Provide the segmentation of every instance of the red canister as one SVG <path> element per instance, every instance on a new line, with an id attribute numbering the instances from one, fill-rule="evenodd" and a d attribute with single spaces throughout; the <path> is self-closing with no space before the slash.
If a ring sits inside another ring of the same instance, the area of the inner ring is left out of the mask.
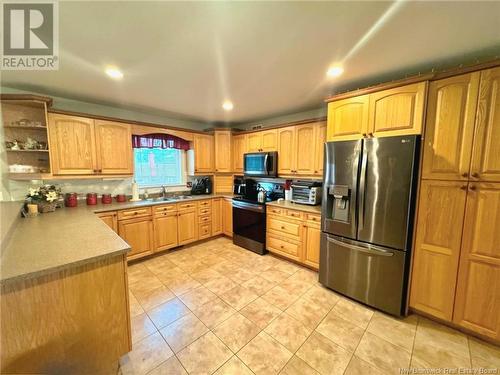
<path id="1" fill-rule="evenodd" d="M 67 193 L 65 197 L 65 206 L 68 207 L 76 207 L 78 203 L 77 194 L 78 193 Z"/>
<path id="2" fill-rule="evenodd" d="M 97 203 L 97 193 L 88 193 L 86 199 L 86 201 L 87 205 L 96 205 Z"/>
<path id="3" fill-rule="evenodd" d="M 117 194 L 115 198 L 117 202 L 124 202 L 126 201 L 126 197 L 125 194 Z"/>
<path id="4" fill-rule="evenodd" d="M 102 204 L 110 204 L 112 203 L 112 199 L 111 194 L 102 194 Z"/>

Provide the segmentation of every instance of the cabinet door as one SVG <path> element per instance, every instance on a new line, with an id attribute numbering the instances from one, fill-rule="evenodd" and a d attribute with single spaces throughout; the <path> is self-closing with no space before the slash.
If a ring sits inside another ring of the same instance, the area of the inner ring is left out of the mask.
<path id="1" fill-rule="evenodd" d="M 327 141 L 348 140 L 354 140 L 359 139 L 366 135 L 368 131 L 368 113 L 369 99 L 368 95 L 362 95 L 364 96 L 355 97 L 328 103 L 327 128 Z"/>
<path id="2" fill-rule="evenodd" d="M 470 183 L 468 192 L 461 253 L 454 317 L 453 321 L 461 326 L 497 340 L 500 339 L 500 216 L 500 183 Z"/>
<path id="3" fill-rule="evenodd" d="M 153 253 L 154 242 L 153 237 L 153 224 L 151 218 L 139 218 L 133 219 L 119 221 L 119 235 L 131 246 L 131 250 L 127 255 L 127 259 L 135 259 Z"/>
<path id="4" fill-rule="evenodd" d="M 466 198 L 466 183 L 458 182 L 423 180 L 421 184 L 418 212 L 416 237 L 411 282 L 410 306 L 418 310 L 448 321 L 452 320 L 458 264 L 459 259 Z"/>
<path id="5" fill-rule="evenodd" d="M 243 172 L 243 156 L 247 151 L 246 144 L 247 146 L 247 140 L 246 135 L 237 135 L 233 137 L 233 150 L 234 172 Z"/>
<path id="6" fill-rule="evenodd" d="M 256 133 L 251 133 L 247 135 L 247 152 L 258 152 L 262 151 L 262 132 L 254 132 Z"/>
<path id="7" fill-rule="evenodd" d="M 231 153 L 232 155 L 231 132 L 229 131 L 216 131 L 214 136 L 215 146 L 214 153 L 215 151 L 215 172 L 232 172 L 232 162 Z"/>
<path id="8" fill-rule="evenodd" d="M 478 179 L 482 181 L 500 181 L 500 67 L 487 70 L 481 72 L 481 78 L 474 139 L 472 163 L 471 164 L 471 174 L 474 179 Z"/>
<path id="9" fill-rule="evenodd" d="M 213 236 L 218 235 L 223 233 L 222 209 L 222 198 L 212 199 L 212 234 Z"/>
<path id="10" fill-rule="evenodd" d="M 214 137 L 210 135 L 196 134 L 194 136 L 195 169 L 195 173 L 214 172 Z"/>
<path id="11" fill-rule="evenodd" d="M 222 207 L 223 207 L 222 211 L 223 223 L 223 229 L 224 235 L 231 237 L 233 236 L 233 220 L 232 203 L 231 199 L 224 199 L 222 203 Z"/>
<path id="12" fill-rule="evenodd" d="M 107 121 L 95 120 L 95 132 L 97 159 L 97 165 L 98 173 L 103 174 L 133 174 L 133 157 L 131 131 L 131 125 Z"/>
<path id="13" fill-rule="evenodd" d="M 276 151 L 278 148 L 277 135 L 277 131 L 278 130 L 274 129 L 273 130 L 263 131 L 261 132 L 262 142 L 261 147 L 261 151 Z"/>
<path id="14" fill-rule="evenodd" d="M 195 209 L 191 211 L 179 211 L 178 218 L 178 244 L 181 245 L 193 242 L 198 240 L 198 219 L 197 214 Z"/>
<path id="15" fill-rule="evenodd" d="M 295 173 L 296 161 L 297 154 L 296 137 L 296 132 L 295 127 L 291 126 L 278 129 L 278 174 L 283 175 L 289 175 Z"/>
<path id="16" fill-rule="evenodd" d="M 323 175 L 323 171 L 324 165 L 323 167 L 324 157 L 324 144 L 326 140 L 326 121 L 315 126 L 315 134 L 314 141 L 315 139 L 314 152 L 314 174 L 321 176 Z"/>
<path id="17" fill-rule="evenodd" d="M 424 149 L 422 177 L 428 179 L 457 180 L 468 180 L 472 147 L 473 136 L 479 85 L 479 72 L 468 74 L 431 82 L 429 90 L 425 140 L 423 145 Z"/>
<path id="18" fill-rule="evenodd" d="M 175 247 L 178 245 L 178 219 L 177 212 L 167 212 L 154 218 L 154 225 L 155 247 L 155 251 L 163 250 Z"/>
<path id="19" fill-rule="evenodd" d="M 305 224 L 304 229 L 304 239 L 303 237 L 304 251 L 303 253 L 304 257 L 303 262 L 308 265 L 316 269 L 319 269 L 320 244 L 321 230 L 319 225 Z"/>
<path id="20" fill-rule="evenodd" d="M 315 161 L 314 157 L 316 142 L 315 138 L 316 134 L 316 124 L 311 123 L 309 124 L 300 125 L 295 127 L 296 146 L 294 152 L 297 156 L 294 170 L 297 174 L 306 175 L 312 175 L 314 172 Z M 298 157 L 299 149 L 300 151 L 300 157 Z"/>
<path id="21" fill-rule="evenodd" d="M 49 145 L 51 160 L 52 173 L 56 175 L 73 175 L 92 174 L 97 173 L 94 128 L 94 120 L 87 118 L 55 114 L 49 114 L 49 124 L 48 128 L 49 136 Z"/>
<path id="22" fill-rule="evenodd" d="M 117 213 L 115 212 L 105 212 L 107 213 L 98 214 L 98 216 L 104 223 L 110 227 L 113 231 L 118 232 Z"/>
<path id="23" fill-rule="evenodd" d="M 427 82 L 421 82 L 413 84 L 381 91 L 369 95 L 369 119 L 368 124 L 369 134 L 377 137 L 384 136 L 392 136 L 414 134 L 421 134 L 422 130 L 424 112 L 426 96 Z"/>

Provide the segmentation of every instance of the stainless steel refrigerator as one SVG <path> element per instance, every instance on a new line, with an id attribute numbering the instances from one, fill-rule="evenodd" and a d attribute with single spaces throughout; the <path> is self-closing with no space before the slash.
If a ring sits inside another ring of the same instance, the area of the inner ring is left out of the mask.
<path id="1" fill-rule="evenodd" d="M 415 201 L 420 143 L 420 136 L 398 136 L 396 137 L 370 138 L 354 141 L 329 142 L 325 144 L 325 163 L 322 208 L 322 228 L 319 279 L 322 284 L 346 296 L 394 315 L 405 315 L 414 218 Z"/>

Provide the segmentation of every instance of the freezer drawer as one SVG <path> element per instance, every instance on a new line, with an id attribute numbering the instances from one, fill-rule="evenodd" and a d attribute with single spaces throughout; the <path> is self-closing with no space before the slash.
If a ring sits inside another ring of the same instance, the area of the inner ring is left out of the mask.
<path id="1" fill-rule="evenodd" d="M 320 261 L 319 280 L 323 285 L 351 298 L 394 315 L 404 315 L 406 302 L 407 276 L 405 270 L 406 252 L 375 246 L 322 233 Z"/>

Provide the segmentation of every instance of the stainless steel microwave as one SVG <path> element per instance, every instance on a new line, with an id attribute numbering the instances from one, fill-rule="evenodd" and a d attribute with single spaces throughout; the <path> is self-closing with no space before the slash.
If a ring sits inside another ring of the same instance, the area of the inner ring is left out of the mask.
<path id="1" fill-rule="evenodd" d="M 277 177 L 277 161 L 278 153 L 275 151 L 271 152 L 267 152 L 249 153 L 244 154 L 244 176 L 263 177 Z"/>

